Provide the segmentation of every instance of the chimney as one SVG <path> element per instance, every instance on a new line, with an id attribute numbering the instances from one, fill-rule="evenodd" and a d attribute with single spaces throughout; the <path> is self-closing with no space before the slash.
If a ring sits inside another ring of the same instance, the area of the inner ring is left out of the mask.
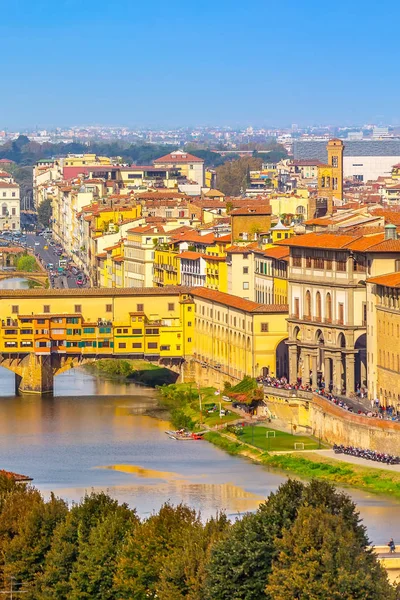
<path id="1" fill-rule="evenodd" d="M 395 225 L 391 224 L 387 224 L 384 229 L 385 233 L 385 240 L 389 240 L 389 239 L 393 240 L 397 239 L 397 229 Z"/>

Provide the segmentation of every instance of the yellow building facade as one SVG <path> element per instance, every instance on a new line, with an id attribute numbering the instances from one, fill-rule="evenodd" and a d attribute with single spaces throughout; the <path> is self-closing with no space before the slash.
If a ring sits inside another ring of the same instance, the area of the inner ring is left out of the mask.
<path id="1" fill-rule="evenodd" d="M 287 305 L 272 305 L 268 306 L 242 299 L 232 295 L 203 288 L 193 288 L 192 292 L 196 308 L 195 333 L 193 351 L 194 358 L 206 367 L 210 368 L 224 376 L 239 380 L 245 375 L 256 377 L 268 373 L 272 375 L 284 375 L 288 370 L 286 345 L 284 341 L 287 337 Z"/>

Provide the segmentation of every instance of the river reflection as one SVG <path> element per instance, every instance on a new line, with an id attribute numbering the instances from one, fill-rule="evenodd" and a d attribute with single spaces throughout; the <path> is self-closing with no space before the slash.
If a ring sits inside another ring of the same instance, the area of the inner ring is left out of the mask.
<path id="1" fill-rule="evenodd" d="M 164 432 L 168 424 L 140 414 L 144 408 L 155 404 L 153 391 L 132 385 L 100 380 L 77 368 L 57 377 L 54 397 L 15 397 L 13 374 L 0 368 L 0 467 L 32 476 L 37 487 L 46 495 L 51 490 L 70 501 L 77 500 L 88 490 L 106 490 L 117 499 L 136 507 L 141 516 L 150 514 L 168 500 L 174 503 L 184 501 L 208 516 L 221 509 L 233 517 L 248 510 L 254 510 L 262 500 L 285 479 L 285 475 L 231 456 L 205 442 L 178 442 L 169 439 Z M 374 543 L 384 543 L 391 537 L 400 539 L 400 503 L 351 490 Z"/>

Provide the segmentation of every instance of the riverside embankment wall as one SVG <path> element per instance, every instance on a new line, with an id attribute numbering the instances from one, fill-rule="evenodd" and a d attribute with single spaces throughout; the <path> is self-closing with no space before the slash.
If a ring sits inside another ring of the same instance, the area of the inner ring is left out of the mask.
<path id="1" fill-rule="evenodd" d="M 338 406 L 320 396 L 306 392 L 296 392 L 285 390 L 267 389 L 265 395 L 268 405 L 272 413 L 282 420 L 299 426 L 302 432 L 305 428 L 316 437 L 330 444 L 339 444 L 367 448 L 400 456 L 400 423 L 376 418 L 371 418 L 346 411 Z"/>
<path id="2" fill-rule="evenodd" d="M 313 435 L 331 444 L 340 444 L 360 447 L 393 454 L 400 455 L 400 423 L 354 414 L 344 410 L 321 397 L 314 395 L 309 405 L 309 420 Z"/>

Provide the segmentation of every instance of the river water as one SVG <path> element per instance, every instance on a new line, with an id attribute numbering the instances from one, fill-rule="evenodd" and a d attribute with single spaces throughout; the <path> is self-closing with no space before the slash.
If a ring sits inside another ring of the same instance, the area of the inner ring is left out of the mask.
<path id="1" fill-rule="evenodd" d="M 164 433 L 169 424 L 140 414 L 144 409 L 155 405 L 154 392 L 131 384 L 122 384 L 97 378 L 82 369 L 74 369 L 55 378 L 55 397 L 14 396 L 14 375 L 0 367 L 0 468 L 32 476 L 35 484 L 46 496 L 51 490 L 70 501 L 77 500 L 92 490 L 106 490 L 117 499 L 136 507 L 140 515 L 149 515 L 166 501 L 177 503 L 182 501 L 201 511 L 204 517 L 224 509 L 232 518 L 248 510 L 254 510 L 265 497 L 286 479 L 285 475 L 234 457 L 205 442 L 179 442 L 171 440 Z M 358 491 L 350 490 L 374 543 L 386 543 L 391 536 L 400 540 L 400 502 Z"/>
<path id="2" fill-rule="evenodd" d="M 286 475 L 232 456 L 205 442 L 178 442 L 169 439 L 163 432 L 169 427 L 168 423 L 145 416 L 140 412 L 156 404 L 153 391 L 134 385 L 99 379 L 82 369 L 74 369 L 56 377 L 54 397 L 14 396 L 14 374 L 0 367 L 0 468 L 32 476 L 35 484 L 46 496 L 52 491 L 70 501 L 79 500 L 85 493 L 94 490 L 105 490 L 120 501 L 136 507 L 141 516 L 149 515 L 167 501 L 174 503 L 185 502 L 197 509 L 206 517 L 222 509 L 233 518 L 249 510 L 254 510 L 263 499 L 286 479 Z M 385 544 L 391 536 L 400 543 L 400 502 L 355 490 L 348 490 L 357 504 L 372 541 L 377 544 Z M 11 281 L 6 279 L 1 287 Z"/>

